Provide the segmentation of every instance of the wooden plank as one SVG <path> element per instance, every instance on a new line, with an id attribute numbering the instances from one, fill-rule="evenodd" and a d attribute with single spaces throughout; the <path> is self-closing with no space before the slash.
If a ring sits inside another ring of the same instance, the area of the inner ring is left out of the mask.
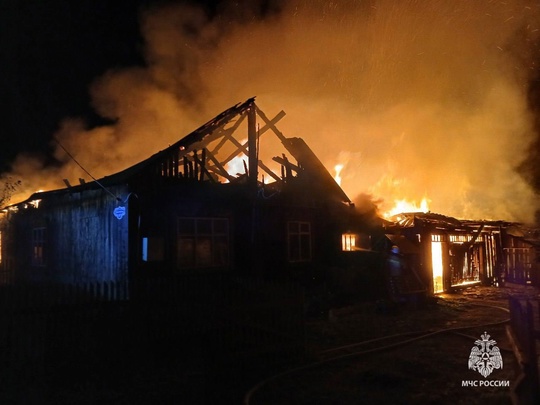
<path id="1" fill-rule="evenodd" d="M 216 155 L 218 150 L 226 141 L 226 137 L 230 136 L 233 134 L 243 121 L 245 117 L 245 113 L 242 113 L 239 118 L 232 127 L 225 129 L 222 127 L 220 127 L 210 134 L 205 137 L 199 142 L 195 142 L 183 150 L 183 154 L 187 154 L 191 152 L 196 149 L 207 148 L 208 145 L 219 138 L 224 137 L 216 147 L 212 151 L 213 154 Z"/>
<path id="2" fill-rule="evenodd" d="M 237 147 L 237 149 L 221 162 L 223 166 L 224 165 L 242 153 L 248 157 L 247 142 L 243 144 L 242 144 L 234 138 L 229 136 L 229 140 Z"/>
<path id="3" fill-rule="evenodd" d="M 275 126 L 275 124 L 285 116 L 285 112 L 284 111 L 280 111 L 272 120 L 269 120 L 263 111 L 257 107 L 257 113 L 261 119 L 265 122 L 266 126 L 273 131 L 278 138 L 283 142 L 286 138 Z"/>
<path id="4" fill-rule="evenodd" d="M 247 147 L 248 142 L 242 144 L 232 136 L 232 132 L 228 134 L 224 134 L 224 139 L 222 140 L 223 144 L 226 140 L 230 140 L 237 148 L 234 152 L 230 154 L 227 158 L 222 161 L 223 166 L 241 153 L 246 154 L 244 155 L 249 156 L 249 153 Z M 270 129 L 277 131 L 281 136 L 277 136 L 281 139 L 287 139 L 275 128 L 274 124 L 280 120 L 285 116 L 285 112 L 283 110 L 275 116 L 272 120 L 268 120 L 268 119 L 261 110 L 257 108 L 257 112 L 258 114 L 262 113 L 263 114 L 266 125 L 258 131 L 258 139 L 266 132 Z M 212 152 L 215 154 L 215 150 Z"/>
<path id="5" fill-rule="evenodd" d="M 259 143 L 258 143 L 260 135 L 257 131 L 257 126 L 256 117 L 257 117 L 255 104 L 253 102 L 247 111 L 248 121 L 248 170 L 245 171 L 248 175 L 248 181 L 252 188 L 256 191 L 256 189 L 258 178 L 258 171 L 259 167 L 258 160 L 258 149 Z"/>
<path id="6" fill-rule="evenodd" d="M 296 165 L 292 163 L 286 159 L 279 157 L 275 157 L 271 159 L 275 161 L 278 163 L 279 163 L 284 166 L 288 166 L 293 169 L 298 173 L 300 170 L 300 168 Z"/>
<path id="7" fill-rule="evenodd" d="M 213 162 L 215 166 L 208 166 L 207 168 L 208 170 L 217 174 L 227 179 L 227 180 L 231 181 L 235 180 L 235 177 L 231 176 L 225 169 L 221 164 L 210 151 L 207 151 L 207 159 Z"/>
<path id="8" fill-rule="evenodd" d="M 260 168 L 262 169 L 269 175 L 276 180 L 276 181 L 281 182 L 281 178 L 272 171 L 260 160 L 258 162 Z"/>
<path id="9" fill-rule="evenodd" d="M 246 115 L 244 112 L 230 129 L 220 131 L 217 135 L 210 138 L 210 142 L 221 137 L 223 138 L 221 140 L 212 151 L 213 156 L 214 155 L 218 155 L 217 154 L 221 148 L 232 135 L 238 128 L 243 121 L 245 119 Z"/>
<path id="10" fill-rule="evenodd" d="M 196 163 L 200 169 L 199 177 L 199 181 L 203 181 L 204 179 L 204 173 L 211 181 L 215 182 L 214 178 L 211 174 L 206 166 L 205 162 L 206 160 L 206 149 L 203 149 L 201 153 L 202 153 L 201 159 L 195 154 L 194 153 L 193 158 Z"/>
<path id="11" fill-rule="evenodd" d="M 199 175 L 199 162 L 197 158 L 197 150 L 193 150 L 193 159 L 192 159 L 194 171 L 192 176 L 194 179 L 198 179 Z"/>

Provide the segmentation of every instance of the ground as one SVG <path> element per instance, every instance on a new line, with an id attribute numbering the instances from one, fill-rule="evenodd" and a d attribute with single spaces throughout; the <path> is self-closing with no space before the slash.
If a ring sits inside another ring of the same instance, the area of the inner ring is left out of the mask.
<path id="1" fill-rule="evenodd" d="M 57 373 L 34 378 L 20 378 L 12 373 L 1 373 L 0 403 L 13 404 L 154 404 L 241 404 L 245 398 L 250 405 L 328 405 L 369 404 L 511 404 L 511 391 L 521 374 L 506 332 L 509 315 L 507 311 L 509 295 L 538 297 L 537 289 L 517 286 L 500 288 L 475 286 L 454 293 L 437 296 L 424 303 L 393 305 L 383 302 L 357 303 L 332 309 L 329 313 L 307 320 L 305 335 L 306 347 L 304 356 L 293 361 L 270 359 L 256 364 L 216 365 L 202 344 L 199 358 L 207 361 L 207 367 L 223 370 L 215 375 L 206 374 L 201 361 L 188 369 L 175 363 L 165 367 L 114 368 L 112 357 L 108 373 L 98 376 L 83 370 L 93 370 L 84 364 L 67 364 L 69 373 Z M 487 378 L 468 368 L 469 355 L 475 342 L 485 331 L 496 341 L 503 358 L 503 368 L 494 370 Z M 463 381 L 508 381 L 511 387 L 463 387 Z"/>
<path id="2" fill-rule="evenodd" d="M 331 311 L 328 317 L 308 321 L 306 334 L 308 355 L 312 365 L 300 365 L 297 369 L 268 380 L 250 395 L 250 405 L 321 404 L 378 404 L 382 403 L 409 404 L 511 404 L 511 390 L 518 380 L 520 371 L 506 333 L 508 294 L 538 296 L 536 288 L 516 286 L 501 288 L 475 286 L 454 293 L 439 296 L 424 305 L 404 305 L 396 307 L 377 303 L 356 304 Z M 475 341 L 485 331 L 496 341 L 503 358 L 503 368 L 494 370 L 487 378 L 468 368 L 468 358 Z M 491 381 L 509 381 L 510 387 L 465 387 L 463 381 L 475 381 L 479 384 Z M 369 344 L 329 351 L 333 348 L 392 335 L 392 339 L 378 340 Z M 339 360 L 327 360 L 345 354 L 349 355 Z M 426 337 L 418 338 L 429 333 L 443 331 Z M 408 339 L 406 344 L 396 343 Z M 421 334 L 408 334 L 417 331 Z"/>

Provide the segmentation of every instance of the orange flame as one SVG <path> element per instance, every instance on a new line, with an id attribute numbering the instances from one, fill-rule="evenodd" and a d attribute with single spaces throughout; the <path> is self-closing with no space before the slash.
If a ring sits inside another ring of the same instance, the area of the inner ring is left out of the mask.
<path id="1" fill-rule="evenodd" d="M 334 179 L 339 186 L 341 186 L 341 183 L 342 179 L 340 175 L 341 172 L 344 167 L 344 165 L 342 164 L 338 164 L 334 166 L 335 174 Z"/>
<path id="2" fill-rule="evenodd" d="M 395 206 L 387 212 L 382 215 L 386 218 L 389 218 L 393 216 L 401 213 L 414 212 L 424 212 L 424 213 L 429 211 L 429 201 L 425 196 L 421 201 L 419 205 L 416 204 L 416 201 L 409 201 L 405 199 L 395 200 Z"/>
<path id="3" fill-rule="evenodd" d="M 228 162 L 225 166 L 226 171 L 232 176 L 236 176 L 245 173 L 245 156 L 238 155 Z"/>

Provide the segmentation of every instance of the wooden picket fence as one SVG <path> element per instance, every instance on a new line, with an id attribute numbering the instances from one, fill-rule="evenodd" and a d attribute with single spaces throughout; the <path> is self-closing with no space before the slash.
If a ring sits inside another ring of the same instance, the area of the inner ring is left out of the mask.
<path id="1" fill-rule="evenodd" d="M 540 325 L 539 321 L 540 307 L 540 303 L 538 299 L 533 299 L 514 296 L 509 296 L 510 322 L 510 326 L 508 330 L 508 334 L 513 344 L 515 353 L 522 371 L 522 374 L 514 388 L 513 393 L 513 399 L 515 403 L 539 403 L 540 399 L 540 385 L 538 367 L 538 346 L 540 342 Z"/>
<path id="2" fill-rule="evenodd" d="M 46 373 L 76 362 L 84 367 L 109 367 L 105 364 L 117 364 L 120 369 L 129 369 L 141 364 L 160 365 L 164 362 L 201 362 L 231 364 L 266 361 L 302 354 L 304 341 L 304 299 L 302 289 L 294 285 L 259 280 L 241 279 L 227 274 L 156 278 L 128 282 L 92 283 L 81 285 L 28 285 L 0 287 L 0 362 L 9 367 Z"/>

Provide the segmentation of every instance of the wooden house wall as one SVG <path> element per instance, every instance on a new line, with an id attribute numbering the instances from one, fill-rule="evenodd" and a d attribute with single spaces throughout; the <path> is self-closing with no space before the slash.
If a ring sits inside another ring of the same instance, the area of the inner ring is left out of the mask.
<path id="1" fill-rule="evenodd" d="M 505 274 L 505 280 L 511 282 L 519 283 L 540 285 L 540 266 L 538 256 L 538 248 L 530 242 L 520 237 L 516 237 L 506 233 L 503 237 L 503 252 L 504 254 L 503 267 Z"/>
<path id="2" fill-rule="evenodd" d="M 306 283 L 324 283 L 331 268 L 341 264 L 341 233 L 361 227 L 361 223 L 351 223 L 346 207 L 320 196 L 308 195 L 301 190 L 290 189 L 285 192 L 275 193 L 269 198 L 253 192 L 249 184 L 220 184 L 182 179 L 179 181 L 157 181 L 153 184 L 132 181 L 129 186 L 108 186 L 109 193 L 101 189 L 79 191 L 65 190 L 45 194 L 38 208 L 23 209 L 10 214 L 8 238 L 4 237 L 4 246 L 10 246 L 11 264 L 18 281 L 47 281 L 69 283 L 122 280 L 132 276 L 160 276 L 172 274 L 233 271 L 243 275 L 299 281 Z M 228 219 L 228 263 L 206 267 L 196 266 L 191 268 L 179 265 L 178 234 L 178 218 L 207 218 Z M 309 256 L 293 261 L 289 255 L 289 225 L 291 221 L 309 224 L 310 239 Z M 38 227 L 46 229 L 45 264 L 37 266 L 32 262 L 32 230 Z M 126 216 L 118 220 L 112 213 L 119 204 L 126 206 Z M 121 204 L 111 194 L 120 196 L 124 200 Z M 143 239 L 147 245 L 143 256 Z M 8 240 L 17 241 L 10 245 Z"/>
<path id="3" fill-rule="evenodd" d="M 161 276 L 165 275 L 197 273 L 217 271 L 228 271 L 234 262 L 234 256 L 232 246 L 236 243 L 234 239 L 235 225 L 234 209 L 239 207 L 240 201 L 221 186 L 194 182 L 184 182 L 162 187 L 154 190 L 139 191 L 136 198 L 130 200 L 130 209 L 132 222 L 138 224 L 130 229 L 130 245 L 138 253 L 132 256 L 131 263 L 135 277 Z M 211 266 L 207 268 L 197 267 L 179 267 L 177 247 L 178 235 L 178 218 L 207 219 L 227 219 L 229 229 L 229 260 L 226 266 Z M 148 257 L 143 261 L 141 246 L 143 239 L 148 240 L 147 251 Z"/>
<path id="4" fill-rule="evenodd" d="M 365 224 L 359 221 L 353 208 L 323 196 L 308 195 L 291 191 L 273 199 L 261 200 L 257 208 L 257 226 L 259 238 L 258 242 L 260 254 L 259 262 L 265 263 L 261 266 L 266 277 L 288 277 L 301 281 L 305 285 L 311 285 L 315 286 L 329 282 L 338 268 L 351 268 L 351 261 L 343 256 L 341 234 L 348 232 L 359 234 L 366 232 Z M 310 225 L 311 246 L 309 260 L 294 261 L 289 256 L 288 224 L 291 222 L 304 222 Z M 355 255 L 355 267 L 360 266 L 359 255 Z M 368 263 L 371 258 L 364 257 Z"/>
<path id="5" fill-rule="evenodd" d="M 323 230 L 317 214 L 317 209 L 313 207 L 303 207 L 278 203 L 260 204 L 255 210 L 255 226 L 254 230 L 256 234 L 255 247 L 258 253 L 254 255 L 254 267 L 267 278 L 289 278 L 301 281 L 319 276 L 318 269 L 314 264 L 319 264 L 323 262 L 322 254 L 324 250 Z M 298 222 L 310 224 L 310 256 L 308 260 L 290 260 L 289 255 L 288 226 L 290 222 Z"/>
<path id="6" fill-rule="evenodd" d="M 536 286 L 540 286 L 540 246 L 537 244 L 531 244 L 531 278 L 532 284 Z"/>
<path id="7" fill-rule="evenodd" d="M 241 185 L 215 185 L 198 183 L 195 187 L 189 185 L 165 188 L 155 194 L 140 194 L 139 199 L 132 204 L 140 203 L 141 221 L 140 238 L 150 238 L 163 244 L 163 255 L 161 259 L 145 262 L 138 260 L 138 268 L 148 273 L 164 274 L 172 272 L 236 271 L 243 275 L 262 276 L 277 276 L 283 273 L 284 267 L 288 265 L 287 258 L 287 219 L 313 222 L 314 215 L 308 212 L 312 211 L 303 207 L 291 210 L 281 205 L 260 203 L 250 195 L 248 190 Z M 223 218 L 228 220 L 229 230 L 229 265 L 219 268 L 191 268 L 178 269 L 176 247 L 178 218 Z"/>
<path id="8" fill-rule="evenodd" d="M 291 192 L 283 193 L 270 198 L 263 198 L 252 193 L 248 185 L 242 184 L 216 184 L 196 182 L 180 182 L 162 187 L 150 192 L 137 192 L 138 197 L 130 201 L 130 209 L 132 216 L 140 211 L 140 224 L 139 235 L 136 239 L 132 231 L 132 246 L 139 246 L 143 238 L 151 239 L 162 246 L 158 250 L 163 252 L 159 260 L 142 261 L 140 254 L 135 260 L 135 266 L 139 275 L 219 271 L 234 271 L 240 274 L 267 278 L 282 279 L 312 280 L 322 278 L 324 269 L 337 259 L 340 252 L 341 234 L 343 230 L 336 226 L 337 218 L 330 215 L 327 205 L 324 201 L 315 201 L 312 197 L 307 201 Z M 229 265 L 219 268 L 188 268 L 178 269 L 176 245 L 177 233 L 177 222 L 179 217 L 190 218 L 226 218 L 229 222 Z M 288 225 L 291 220 L 310 223 L 311 243 L 311 260 L 290 261 L 288 253 Z"/>
<path id="9" fill-rule="evenodd" d="M 407 265 L 413 269 L 421 280 L 423 284 L 427 287 L 429 291 L 433 292 L 433 279 L 432 272 L 431 249 L 431 236 L 428 230 L 417 225 L 417 226 L 409 228 L 404 228 L 401 233 L 410 241 L 414 244 L 418 246 L 418 252 L 412 253 L 408 253 L 404 255 Z"/>
<path id="10" fill-rule="evenodd" d="M 11 271 L 16 282 L 44 282 L 83 283 L 101 281 L 117 281 L 127 278 L 127 257 L 128 253 L 127 234 L 127 217 L 120 220 L 113 215 L 113 211 L 120 203 L 102 189 L 77 192 L 67 192 L 47 195 L 41 200 L 38 208 L 21 209 L 9 214 L 6 236 L 14 242 L 9 244 L 11 251 L 6 253 L 11 256 Z M 44 228 L 44 263 L 36 264 L 32 259 L 32 252 L 34 247 L 33 232 L 37 228 Z M 111 188 L 110 191 L 119 195 L 126 194 L 122 188 Z"/>

